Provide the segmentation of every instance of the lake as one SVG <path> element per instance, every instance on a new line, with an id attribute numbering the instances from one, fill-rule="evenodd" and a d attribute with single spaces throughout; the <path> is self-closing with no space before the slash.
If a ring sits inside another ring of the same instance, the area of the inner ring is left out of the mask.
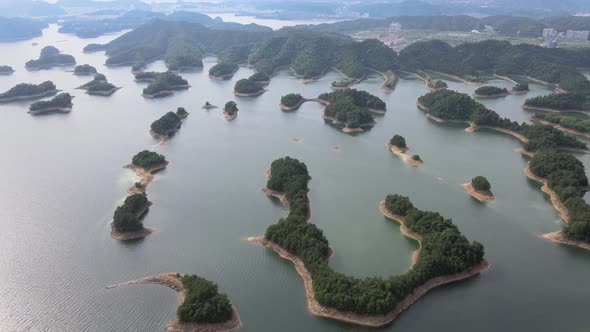
<path id="1" fill-rule="evenodd" d="M 383 218 L 377 206 L 388 193 L 406 194 L 419 209 L 437 211 L 454 221 L 468 238 L 483 243 L 492 268 L 477 278 L 434 290 L 409 309 L 384 331 L 500 331 L 504 330 L 579 331 L 589 328 L 590 286 L 590 254 L 583 250 L 559 245 L 540 238 L 541 234 L 560 230 L 562 222 L 539 186 L 523 174 L 527 159 L 513 150 L 522 146 L 515 138 L 492 131 L 463 132 L 464 125 L 440 124 L 427 119 L 415 104 L 418 97 L 427 92 L 422 81 L 403 79 L 392 94 L 381 92 L 382 77 L 372 76 L 355 87 L 382 97 L 389 107 L 386 115 L 376 117 L 377 125 L 369 131 L 352 136 L 341 132 L 322 121 L 322 105 L 307 102 L 296 112 L 282 112 L 278 106 L 281 96 L 294 91 L 310 98 L 326 92 L 339 75 L 331 72 L 318 81 L 305 85 L 285 71 L 272 78 L 267 92 L 256 98 L 236 98 L 232 92 L 235 81 L 253 74 L 251 69 L 242 67 L 231 81 L 211 81 L 206 72 L 217 60 L 206 57 L 203 71 L 181 74 L 193 87 L 166 98 L 151 100 L 140 96 L 145 84 L 135 83 L 129 67 L 106 68 L 103 53 L 84 54 L 81 49 L 89 43 L 105 43 L 115 35 L 88 40 L 61 34 L 52 26 L 39 38 L 21 42 L 0 44 L 0 64 L 15 67 L 13 76 L 0 76 L 0 92 L 22 82 L 37 83 L 51 79 L 59 88 L 76 96 L 72 113 L 33 117 L 26 113 L 30 102 L 0 104 L 0 148 L 4 152 L 0 193 L 0 331 L 162 331 L 177 309 L 178 297 L 172 290 L 158 286 L 136 285 L 106 289 L 110 285 L 167 271 L 200 275 L 217 283 L 238 310 L 246 331 L 362 331 L 369 330 L 312 316 L 307 310 L 302 281 L 292 266 L 269 250 L 245 241 L 247 237 L 260 235 L 286 213 L 279 203 L 260 192 L 265 185 L 265 173 L 274 159 L 289 155 L 306 163 L 313 178 L 309 184 L 313 223 L 323 230 L 336 254 L 329 263 L 337 271 L 357 276 L 386 276 L 407 272 L 416 244 L 401 235 L 398 225 Z M 165 154 L 171 165 L 157 175 L 147 191 L 153 205 L 143 223 L 160 231 L 136 242 L 119 242 L 110 238 L 111 216 L 137 178 L 125 167 L 135 153 L 147 148 Z M 62 69 L 27 72 L 23 63 L 38 56 L 41 48 L 50 44 L 76 57 L 78 64 L 90 63 L 121 89 L 110 97 L 90 96 L 75 88 L 89 80 Z M 180 106 L 191 112 L 178 134 L 161 146 L 147 133 L 152 121 Z M 532 85 L 530 94 L 482 101 L 486 106 L 513 120 L 526 121 L 532 113 L 519 108 L 526 98 L 551 92 L 543 86 Z M 471 198 L 460 185 L 481 174 L 489 178 L 497 201 L 484 205 Z M 405 136 L 411 154 L 419 154 L 425 163 L 421 168 L 410 167 L 383 146 L 395 133 Z M 200 108 L 207 101 L 218 106 L 235 99 L 240 110 L 236 121 L 226 122 L 220 109 L 206 111 Z M 449 88 L 472 94 L 476 87 L 449 81 Z M 147 70 L 165 70 L 163 62 L 155 62 Z M 511 83 L 494 79 L 491 84 L 511 88 Z M 589 155 L 577 155 L 588 168 L 590 163 Z M 340 145 L 341 151 L 330 151 L 332 145 Z"/>

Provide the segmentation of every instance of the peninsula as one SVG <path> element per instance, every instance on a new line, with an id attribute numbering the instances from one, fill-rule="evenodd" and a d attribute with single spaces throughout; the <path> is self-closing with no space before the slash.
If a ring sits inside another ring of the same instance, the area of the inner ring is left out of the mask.
<path id="1" fill-rule="evenodd" d="M 261 72 L 256 72 L 248 78 L 251 81 L 258 84 L 265 85 L 269 84 L 270 82 L 270 77 L 268 74 Z"/>
<path id="2" fill-rule="evenodd" d="M 143 150 L 135 155 L 132 159 L 132 162 L 125 167 L 133 170 L 139 178 L 139 181 L 127 191 L 131 194 L 138 193 L 144 193 L 150 183 L 153 179 L 155 173 L 167 167 L 169 163 L 164 156 L 155 152 L 147 150 Z"/>
<path id="3" fill-rule="evenodd" d="M 233 63 L 219 63 L 210 68 L 209 72 L 209 76 L 213 79 L 220 80 L 227 80 L 233 77 L 233 76 L 239 69 L 237 64 Z"/>
<path id="4" fill-rule="evenodd" d="M 150 133 L 154 137 L 163 140 L 170 138 L 175 133 L 179 130 L 182 124 L 181 118 L 174 112 L 168 112 L 160 118 L 152 123 Z"/>
<path id="5" fill-rule="evenodd" d="M 50 46 L 45 46 L 41 51 L 39 59 L 35 60 L 31 60 L 26 62 L 25 67 L 30 70 L 34 70 L 49 69 L 53 67 L 66 66 L 72 66 L 76 64 L 76 62 L 73 56 L 59 53 L 61 52 L 56 47 Z"/>
<path id="6" fill-rule="evenodd" d="M 38 99 L 49 96 L 55 95 L 58 91 L 54 83 L 50 81 L 46 81 L 40 84 L 32 84 L 22 83 L 18 84 L 4 93 L 0 93 L 0 103 L 12 102 L 16 101 L 27 100 L 33 100 Z"/>
<path id="7" fill-rule="evenodd" d="M 528 99 L 527 99 L 522 107 L 525 109 L 536 110 L 560 113 L 581 113 L 590 114 L 590 92 L 584 93 L 557 93 L 544 96 L 540 96 Z"/>
<path id="8" fill-rule="evenodd" d="M 531 121 L 540 123 L 546 125 L 552 126 L 557 129 L 562 131 L 576 135 L 583 136 L 590 138 L 590 119 L 564 115 L 560 114 L 550 113 L 536 113 L 535 115 L 529 118 Z"/>
<path id="9" fill-rule="evenodd" d="M 236 103 L 233 101 L 229 101 L 225 104 L 224 108 L 224 112 L 223 112 L 225 119 L 229 121 L 233 120 L 237 117 L 237 113 L 239 110 Z"/>
<path id="10" fill-rule="evenodd" d="M 409 147 L 407 147 L 405 137 L 398 135 L 394 135 L 386 145 L 388 148 L 394 155 L 399 156 L 408 164 L 415 167 L 422 165 L 423 162 L 420 157 L 421 156 L 415 155 L 410 156 L 404 152 L 409 151 Z"/>
<path id="11" fill-rule="evenodd" d="M 50 113 L 68 113 L 72 111 L 72 96 L 68 93 L 62 93 L 47 101 L 39 101 L 34 103 L 30 105 L 28 113 L 35 115 Z"/>
<path id="12" fill-rule="evenodd" d="M 470 195 L 481 202 L 495 201 L 495 197 L 491 191 L 491 185 L 485 177 L 481 176 L 477 176 L 471 180 L 471 182 L 463 184 L 463 186 Z"/>

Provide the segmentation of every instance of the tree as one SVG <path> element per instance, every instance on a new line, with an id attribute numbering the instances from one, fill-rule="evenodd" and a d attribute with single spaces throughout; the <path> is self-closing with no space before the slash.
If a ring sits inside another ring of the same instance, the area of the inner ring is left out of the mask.
<path id="1" fill-rule="evenodd" d="M 471 183 L 473 187 L 476 191 L 487 192 L 491 191 L 491 185 L 487 179 L 485 177 L 481 176 L 476 176 L 476 177 L 472 179 Z"/>
<path id="2" fill-rule="evenodd" d="M 399 148 L 402 149 L 407 147 L 405 138 L 401 136 L 396 134 L 390 140 L 390 144 Z"/>

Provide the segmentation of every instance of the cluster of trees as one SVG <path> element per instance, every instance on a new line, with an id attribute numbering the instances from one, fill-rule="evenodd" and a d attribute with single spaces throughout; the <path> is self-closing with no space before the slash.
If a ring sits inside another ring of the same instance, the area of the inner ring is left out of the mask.
<path id="1" fill-rule="evenodd" d="M 585 190 L 588 186 L 588 180 L 585 173 L 584 165 L 572 155 L 558 151 L 554 149 L 543 149 L 534 155 L 529 164 L 529 168 L 532 173 L 547 180 L 550 188 L 556 193 L 568 212 L 570 221 L 563 227 L 563 234 L 569 239 L 581 241 L 590 242 L 590 207 L 583 198 Z"/>
<path id="2" fill-rule="evenodd" d="M 438 79 L 429 79 L 427 83 L 428 87 L 434 89 L 444 89 L 448 88 L 448 86 L 446 82 L 442 80 Z"/>
<path id="3" fill-rule="evenodd" d="M 87 75 L 96 74 L 97 72 L 96 68 L 90 65 L 86 64 L 82 65 L 77 65 L 74 69 L 74 74 L 81 75 Z"/>
<path id="4" fill-rule="evenodd" d="M 487 193 L 490 193 L 491 188 L 491 184 L 489 182 L 485 177 L 481 176 L 477 176 L 471 180 L 471 184 L 476 191 Z"/>
<path id="5" fill-rule="evenodd" d="M 147 150 L 143 150 L 135 155 L 132 159 L 132 165 L 146 169 L 148 169 L 163 165 L 166 161 L 164 156 L 155 152 Z"/>
<path id="6" fill-rule="evenodd" d="M 415 289 L 433 277 L 461 272 L 481 262 L 484 254 L 483 246 L 476 242 L 470 244 L 451 221 L 443 218 L 438 213 L 421 211 L 415 208 L 408 199 L 395 195 L 388 196 L 386 206 L 391 212 L 405 216 L 409 228 L 422 236 L 422 249 L 417 263 L 412 270 L 404 274 L 385 278 L 380 277 L 358 278 L 335 272 L 330 268 L 327 262 L 330 252 L 329 243 L 323 233 L 316 225 L 305 222 L 310 207 L 307 197 L 309 175 L 306 165 L 293 158 L 286 157 L 274 161 L 271 166 L 271 176 L 267 184 L 268 188 L 284 192 L 290 207 L 288 216 L 266 230 L 265 237 L 301 259 L 312 276 L 314 292 L 319 304 L 340 310 L 349 311 L 359 314 L 384 314 L 391 311 L 397 304 Z"/>
<path id="7" fill-rule="evenodd" d="M 238 112 L 238 109 L 237 104 L 233 101 L 229 101 L 225 104 L 224 109 L 224 113 L 225 111 L 228 115 L 232 116 Z"/>
<path id="8" fill-rule="evenodd" d="M 365 91 L 353 89 L 346 89 L 342 90 L 339 90 L 328 93 L 321 94 L 318 98 L 322 100 L 330 102 L 330 103 L 346 99 L 351 101 L 356 107 L 379 110 L 385 110 L 386 106 L 385 102 L 379 98 Z"/>
<path id="9" fill-rule="evenodd" d="M 12 88 L 5 92 L 0 94 L 0 99 L 12 98 L 15 97 L 28 96 L 41 95 L 56 90 L 56 85 L 51 81 L 46 81 L 39 84 L 32 84 L 22 83 L 18 84 Z"/>
<path id="10" fill-rule="evenodd" d="M 590 119 L 585 118 L 581 118 L 559 114 L 551 113 L 536 113 L 535 117 L 552 123 L 557 124 L 565 128 L 572 129 L 582 132 L 590 133 Z"/>
<path id="11" fill-rule="evenodd" d="M 403 149 L 407 147 L 405 138 L 403 136 L 395 134 L 392 138 L 391 137 L 389 144 L 397 147 Z"/>
<path id="12" fill-rule="evenodd" d="M 268 74 L 261 72 L 256 72 L 248 78 L 250 80 L 256 83 L 262 84 L 267 83 L 270 81 L 270 77 Z"/>
<path id="13" fill-rule="evenodd" d="M 529 91 L 529 84 L 527 83 L 517 83 L 512 89 L 512 91 L 519 92 L 525 91 Z"/>
<path id="14" fill-rule="evenodd" d="M 344 89 L 322 94 L 317 98 L 329 102 L 329 105 L 325 108 L 324 115 L 328 117 L 334 118 L 339 121 L 345 123 L 348 128 L 357 128 L 374 121 L 373 117 L 367 109 L 386 110 L 386 104 L 379 98 L 367 92 L 354 89 Z"/>
<path id="15" fill-rule="evenodd" d="M 184 107 L 178 107 L 176 113 L 180 118 L 184 118 L 188 116 L 189 113 L 188 113 Z"/>
<path id="16" fill-rule="evenodd" d="M 4 65 L 0 65 L 0 74 L 10 74 L 14 72 L 14 69 L 10 66 Z"/>
<path id="17" fill-rule="evenodd" d="M 209 75 L 214 76 L 212 77 L 224 78 L 232 76 L 238 69 L 238 65 L 235 63 L 219 63 L 211 67 L 209 71 Z"/>
<path id="18" fill-rule="evenodd" d="M 262 85 L 253 80 L 249 78 L 244 78 L 246 79 L 241 79 L 237 81 L 234 87 L 234 91 L 238 93 L 249 94 L 255 94 L 259 93 L 264 90 Z"/>
<path id="19" fill-rule="evenodd" d="M 185 298 L 183 302 L 177 310 L 177 317 L 180 322 L 185 323 L 193 322 L 200 323 L 219 323 L 229 320 L 232 316 L 233 311 L 232 306 L 226 294 L 220 293 L 216 284 L 201 277 L 194 275 L 185 275 L 180 278 L 185 292 Z"/>
<path id="20" fill-rule="evenodd" d="M 499 95 L 504 94 L 508 94 L 508 90 L 505 88 L 501 88 L 493 86 L 483 86 L 476 89 L 475 92 L 476 95 L 486 96 Z"/>
<path id="21" fill-rule="evenodd" d="M 293 107 L 299 104 L 303 99 L 303 97 L 299 94 L 291 93 L 281 97 L 281 104 L 288 107 Z"/>
<path id="22" fill-rule="evenodd" d="M 179 129 L 182 123 L 180 117 L 176 113 L 172 112 L 168 112 L 160 118 L 151 124 L 151 130 L 155 133 L 162 136 L 167 136 Z"/>
<path id="23" fill-rule="evenodd" d="M 143 224 L 141 220 L 143 215 L 142 211 L 150 204 L 145 193 L 129 195 L 125 200 L 124 204 L 116 208 L 113 219 L 113 226 L 117 232 L 135 232 L 143 229 Z"/>
<path id="24" fill-rule="evenodd" d="M 76 62 L 74 57 L 70 55 L 62 54 L 60 52 L 56 47 L 52 46 L 46 46 L 41 50 L 41 54 L 38 60 L 30 60 L 25 63 L 25 67 L 31 69 L 46 69 L 50 68 L 54 66 L 75 65 Z"/>
<path id="25" fill-rule="evenodd" d="M 525 101 L 525 105 L 533 107 L 537 107 L 561 110 L 590 110 L 590 90 L 585 93 L 559 93 L 543 96 L 539 96 L 532 98 L 530 98 Z"/>
<path id="26" fill-rule="evenodd" d="M 31 104 L 29 109 L 32 111 L 36 111 L 51 108 L 68 108 L 72 106 L 72 96 L 68 93 L 61 93 L 48 101 L 39 101 Z"/>
<path id="27" fill-rule="evenodd" d="M 136 73 L 134 76 L 136 80 L 150 80 L 155 81 L 159 74 L 158 72 L 144 72 L 143 71 Z"/>
<path id="28" fill-rule="evenodd" d="M 180 40 L 175 40 L 168 48 L 165 54 L 164 59 L 165 63 L 169 70 L 179 70 L 189 68 L 201 68 L 203 65 L 202 60 L 202 56 L 198 49 L 188 44 L 184 41 Z"/>
<path id="29" fill-rule="evenodd" d="M 81 89 L 87 90 L 88 93 L 91 94 L 97 93 L 98 94 L 106 92 L 110 92 L 116 90 L 116 86 L 108 82 L 108 81 L 105 75 L 98 73 L 94 75 L 93 80 L 92 80 L 79 87 Z"/>
<path id="30" fill-rule="evenodd" d="M 510 130 L 520 133 L 528 139 L 528 143 L 525 144 L 525 149 L 529 151 L 536 151 L 542 148 L 556 147 L 587 148 L 586 144 L 550 126 L 537 125 L 530 125 L 523 122 L 520 124 L 512 121 L 507 118 L 503 118 L 498 114 L 482 105 L 466 94 L 448 90 L 441 90 L 429 93 L 419 98 L 419 102 L 428 108 L 428 112 L 433 115 L 446 120 L 460 120 L 473 122 L 477 125 L 493 126 Z"/>
<path id="31" fill-rule="evenodd" d="M 184 79 L 180 76 L 170 71 L 166 71 L 168 72 L 159 73 L 155 76 L 155 80 L 149 84 L 146 88 L 143 89 L 143 95 L 154 95 L 163 92 L 186 88 L 189 86 L 188 81 Z"/>

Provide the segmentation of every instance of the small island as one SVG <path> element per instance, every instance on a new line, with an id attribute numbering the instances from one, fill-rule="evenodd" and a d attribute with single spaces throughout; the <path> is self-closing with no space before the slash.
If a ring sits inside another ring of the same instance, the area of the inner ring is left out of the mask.
<path id="1" fill-rule="evenodd" d="M 184 119 L 184 118 L 188 117 L 189 114 L 184 107 L 178 107 L 176 113 L 176 114 L 180 119 Z"/>
<path id="2" fill-rule="evenodd" d="M 510 92 L 505 88 L 501 88 L 493 86 L 484 86 L 480 87 L 475 90 L 474 97 L 479 98 L 497 98 L 506 96 L 510 94 Z"/>
<path id="3" fill-rule="evenodd" d="M 45 46 L 41 51 L 39 59 L 35 60 L 31 60 L 26 62 L 25 67 L 30 70 L 34 70 L 49 69 L 53 67 L 64 66 L 72 66 L 76 64 L 75 58 L 73 56 L 60 53 L 59 49 L 53 46 Z"/>
<path id="4" fill-rule="evenodd" d="M 36 102 L 30 105 L 28 113 L 35 115 L 50 113 L 68 113 L 72 111 L 72 96 L 68 93 L 62 93 L 47 101 L 42 101 Z"/>
<path id="5" fill-rule="evenodd" d="M 1 65 L 0 66 L 0 75 L 11 75 L 15 71 L 11 66 Z"/>
<path id="6" fill-rule="evenodd" d="M 163 140 L 170 138 L 175 133 L 179 130 L 182 124 L 181 118 L 174 112 L 168 112 L 159 119 L 155 121 L 151 124 L 151 128 L 150 132 L 153 137 Z"/>
<path id="7" fill-rule="evenodd" d="M 325 109 L 323 117 L 335 125 L 340 125 L 344 124 L 343 132 L 363 132 L 362 128 L 371 127 L 376 124 L 371 113 L 384 114 L 386 111 L 386 104 L 379 98 L 364 91 L 353 89 L 344 89 L 322 94 L 317 98 L 322 102 L 327 105 Z"/>
<path id="8" fill-rule="evenodd" d="M 182 275 L 178 273 L 171 272 L 161 274 L 106 287 L 109 289 L 126 285 L 149 284 L 155 284 L 170 288 L 178 293 L 181 303 L 177 310 L 176 319 L 170 322 L 165 331 L 220 332 L 227 332 L 234 331 L 240 328 L 242 324 L 238 314 L 226 294 L 220 293 L 216 284 L 201 277 L 194 275 Z"/>
<path id="9" fill-rule="evenodd" d="M 58 91 L 54 83 L 50 81 L 46 81 L 40 84 L 32 84 L 22 83 L 18 84 L 9 90 L 3 93 L 0 93 L 0 103 L 13 102 L 13 101 L 30 100 L 38 99 L 56 94 Z"/>
<path id="10" fill-rule="evenodd" d="M 208 101 L 206 101 L 206 102 L 203 106 L 202 108 L 206 110 L 208 110 L 218 108 L 217 106 L 213 105 Z"/>
<path id="11" fill-rule="evenodd" d="M 180 76 L 172 72 L 168 71 L 169 72 L 159 73 L 157 74 L 155 80 L 151 83 L 145 88 L 143 90 L 142 96 L 149 98 L 157 98 L 172 95 L 177 90 L 182 90 L 190 88 L 188 81 L 184 79 Z"/>
<path id="12" fill-rule="evenodd" d="M 511 93 L 516 95 L 525 94 L 529 92 L 529 84 L 527 83 L 517 83 L 512 89 Z"/>
<path id="13" fill-rule="evenodd" d="M 213 79 L 220 80 L 227 80 L 233 77 L 236 71 L 237 72 L 239 68 L 237 64 L 233 63 L 219 63 L 210 68 L 209 73 L 209 77 Z"/>
<path id="14" fill-rule="evenodd" d="M 229 121 L 233 120 L 237 117 L 237 113 L 239 110 L 236 103 L 233 101 L 229 101 L 225 104 L 224 108 L 224 112 L 223 112 L 225 119 Z"/>
<path id="15" fill-rule="evenodd" d="M 269 84 L 270 82 L 270 76 L 263 72 L 256 72 L 248 78 L 251 81 L 258 84 L 265 85 Z"/>
<path id="16" fill-rule="evenodd" d="M 495 197 L 491 191 L 491 185 L 485 177 L 481 176 L 476 176 L 478 177 L 473 178 L 470 183 L 463 184 L 463 186 L 467 191 L 469 195 L 481 202 L 495 201 Z"/>
<path id="17" fill-rule="evenodd" d="M 241 79 L 237 81 L 234 87 L 234 94 L 241 97 L 249 97 L 258 96 L 265 92 L 265 90 L 262 85 L 249 78 L 247 79 Z"/>
<path id="18" fill-rule="evenodd" d="M 435 79 L 429 78 L 431 79 L 428 79 L 426 84 L 429 90 L 436 91 L 446 89 L 448 88 L 448 84 L 444 81 L 439 79 Z"/>
<path id="19" fill-rule="evenodd" d="M 405 153 L 410 148 L 406 146 L 406 141 L 404 137 L 399 135 L 394 135 L 386 145 L 394 155 L 399 156 L 408 164 L 415 167 L 422 165 L 423 163 L 419 155 L 413 155 L 411 156 Z"/>
<path id="20" fill-rule="evenodd" d="M 86 90 L 86 93 L 90 95 L 106 96 L 110 96 L 115 92 L 120 89 L 120 88 L 108 82 L 108 81 L 105 75 L 98 73 L 94 75 L 93 80 L 90 81 L 77 88 L 78 89 Z"/>
<path id="21" fill-rule="evenodd" d="M 86 64 L 82 65 L 77 65 L 74 69 L 74 75 L 95 75 L 97 72 L 96 68 L 90 65 Z"/>
<path id="22" fill-rule="evenodd" d="M 113 221 L 111 225 L 111 236 L 113 239 L 123 241 L 141 238 L 149 235 L 155 232 L 157 230 L 146 228 L 144 226 L 142 220 L 149 209 L 151 202 L 149 202 L 145 193 L 136 193 L 127 197 L 122 205 L 116 208 L 113 218 Z"/>
<path id="23" fill-rule="evenodd" d="M 148 186 L 154 178 L 154 173 L 163 169 L 166 168 L 169 163 L 164 156 L 153 151 L 143 150 L 135 155 L 132 159 L 132 162 L 125 167 L 134 170 L 139 179 L 139 181 L 135 183 L 133 187 L 129 188 L 128 192 L 131 194 L 138 193 L 144 193 Z"/>
<path id="24" fill-rule="evenodd" d="M 301 96 L 301 94 L 290 93 L 282 97 L 279 105 L 282 110 L 285 111 L 290 111 L 298 109 L 303 103 L 307 101 L 306 99 Z"/>
<path id="25" fill-rule="evenodd" d="M 146 72 L 140 71 L 136 73 L 135 72 L 134 77 L 136 82 L 154 82 L 158 76 L 159 73 L 157 72 Z"/>

